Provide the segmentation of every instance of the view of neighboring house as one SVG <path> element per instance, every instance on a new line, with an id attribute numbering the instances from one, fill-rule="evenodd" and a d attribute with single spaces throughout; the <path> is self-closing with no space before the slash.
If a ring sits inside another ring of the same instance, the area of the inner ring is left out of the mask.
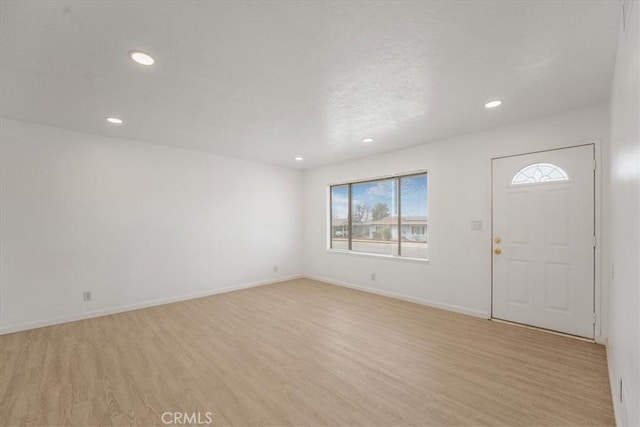
<path id="1" fill-rule="evenodd" d="M 358 238 L 374 240 L 398 240 L 398 217 L 389 215 L 379 220 L 369 220 L 353 223 L 353 238 Z M 402 240 L 423 242 L 427 241 L 427 216 L 414 216 L 401 218 L 401 234 Z M 348 228 L 348 218 L 333 218 L 331 226 L 333 237 L 348 237 L 349 233 Z"/>

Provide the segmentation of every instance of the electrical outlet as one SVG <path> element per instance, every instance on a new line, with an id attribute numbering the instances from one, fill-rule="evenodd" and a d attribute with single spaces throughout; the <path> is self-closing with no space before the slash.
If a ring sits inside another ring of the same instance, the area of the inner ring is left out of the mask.
<path id="1" fill-rule="evenodd" d="M 92 291 L 84 291 L 83 294 L 83 301 L 92 301 Z"/>
<path id="2" fill-rule="evenodd" d="M 273 267 L 273 272 L 278 272 L 278 267 L 279 266 L 275 265 Z"/>
<path id="3" fill-rule="evenodd" d="M 375 273 L 371 273 L 371 275 L 370 276 L 372 281 L 375 281 L 376 279 L 376 275 Z"/>
<path id="4" fill-rule="evenodd" d="M 472 220 L 471 223 L 471 230 L 476 231 L 481 231 L 482 229 L 482 221 L 480 220 Z"/>

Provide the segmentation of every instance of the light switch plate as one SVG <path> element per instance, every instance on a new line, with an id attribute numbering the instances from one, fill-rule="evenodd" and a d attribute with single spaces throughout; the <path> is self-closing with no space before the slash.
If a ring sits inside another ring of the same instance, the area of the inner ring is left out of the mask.
<path id="1" fill-rule="evenodd" d="M 472 220 L 471 223 L 471 230 L 475 231 L 479 231 L 482 230 L 482 221 L 480 220 Z"/>

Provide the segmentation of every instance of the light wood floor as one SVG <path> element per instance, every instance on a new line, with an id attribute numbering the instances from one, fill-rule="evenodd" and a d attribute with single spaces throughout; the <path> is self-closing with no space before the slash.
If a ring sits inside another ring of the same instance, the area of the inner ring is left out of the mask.
<path id="1" fill-rule="evenodd" d="M 0 420 L 2 425 L 160 425 L 163 412 L 201 412 L 201 420 L 211 411 L 214 425 L 291 425 L 310 426 L 364 425 L 368 426 L 435 425 L 614 425 L 604 346 L 475 318 L 307 280 L 298 280 L 247 290 L 13 334 L 0 337 L 2 361 L 0 371 Z"/>

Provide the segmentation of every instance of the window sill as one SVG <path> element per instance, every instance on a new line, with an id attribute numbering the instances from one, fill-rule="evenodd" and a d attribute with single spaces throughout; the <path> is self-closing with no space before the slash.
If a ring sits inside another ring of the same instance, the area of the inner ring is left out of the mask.
<path id="1" fill-rule="evenodd" d="M 415 258 L 404 257 L 391 255 L 377 254 L 361 252 L 355 252 L 346 250 L 330 249 L 326 249 L 327 253 L 334 254 L 341 254 L 345 255 L 362 257 L 373 258 L 413 263 L 425 264 L 429 264 L 429 259 Z"/>

